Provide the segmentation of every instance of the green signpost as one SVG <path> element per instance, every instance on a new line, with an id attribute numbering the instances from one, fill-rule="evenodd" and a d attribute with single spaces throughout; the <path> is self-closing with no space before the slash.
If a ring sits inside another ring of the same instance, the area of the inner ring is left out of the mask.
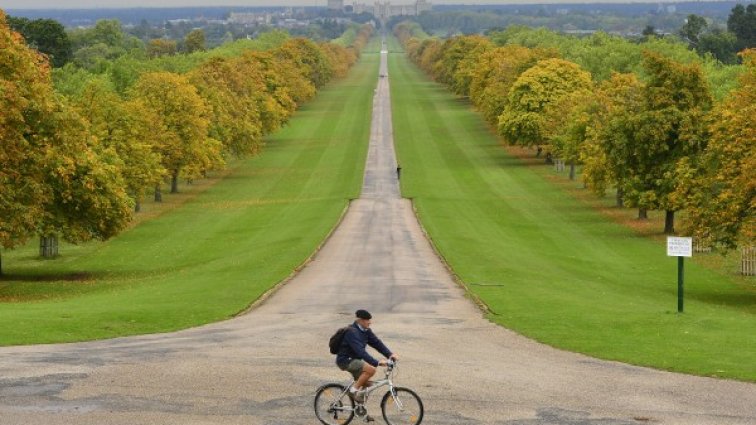
<path id="1" fill-rule="evenodd" d="M 684 257 L 692 257 L 692 238 L 688 237 L 667 237 L 667 255 L 669 256 L 678 257 L 678 312 L 682 313 L 684 309 Z"/>

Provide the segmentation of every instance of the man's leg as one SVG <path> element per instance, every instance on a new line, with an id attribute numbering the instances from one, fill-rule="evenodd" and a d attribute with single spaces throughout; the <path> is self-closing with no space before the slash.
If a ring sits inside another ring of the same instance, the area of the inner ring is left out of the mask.
<path id="1" fill-rule="evenodd" d="M 361 390 L 365 388 L 368 381 L 374 376 L 376 372 L 376 368 L 371 365 L 367 363 L 364 363 L 362 372 L 354 385 L 355 389 Z"/>

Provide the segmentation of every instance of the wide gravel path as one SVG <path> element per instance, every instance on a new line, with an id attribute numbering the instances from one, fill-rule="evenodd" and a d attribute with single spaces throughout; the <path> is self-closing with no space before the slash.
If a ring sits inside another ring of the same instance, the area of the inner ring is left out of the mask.
<path id="1" fill-rule="evenodd" d="M 402 356 L 397 383 L 416 389 L 426 404 L 426 425 L 453 424 L 756 424 L 756 385 L 675 374 L 594 359 L 541 345 L 488 322 L 452 279 L 430 247 L 416 219 L 410 202 L 399 196 L 392 136 L 388 78 L 379 78 L 375 97 L 372 135 L 362 197 L 352 203 L 340 226 L 308 266 L 260 306 L 233 320 L 175 333 L 74 344 L 0 348 L 0 424 L 48 425 L 61 424 L 253 424 L 280 425 L 317 423 L 311 406 L 315 389 L 323 382 L 348 378 L 335 368 L 326 340 L 336 328 L 351 322 L 354 310 L 364 307 L 374 313 L 373 327 L 386 344 Z M 387 74 L 386 53 L 382 53 L 381 74 Z M 370 400 L 371 412 L 378 417 L 377 400 Z"/>

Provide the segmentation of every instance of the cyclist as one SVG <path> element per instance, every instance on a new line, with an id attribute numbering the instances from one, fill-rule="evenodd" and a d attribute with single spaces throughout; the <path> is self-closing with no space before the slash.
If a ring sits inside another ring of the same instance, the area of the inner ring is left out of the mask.
<path id="1" fill-rule="evenodd" d="M 367 353 L 366 345 L 371 346 L 388 359 L 397 360 L 398 356 L 390 351 L 380 339 L 374 334 L 370 328 L 372 316 L 368 311 L 361 309 L 355 312 L 356 319 L 343 338 L 336 359 L 337 366 L 342 370 L 350 372 L 356 381 L 350 390 L 350 392 L 355 400 L 360 402 L 364 401 L 364 395 L 370 379 L 376 372 L 376 366 L 386 366 L 386 360 L 377 360 Z"/>

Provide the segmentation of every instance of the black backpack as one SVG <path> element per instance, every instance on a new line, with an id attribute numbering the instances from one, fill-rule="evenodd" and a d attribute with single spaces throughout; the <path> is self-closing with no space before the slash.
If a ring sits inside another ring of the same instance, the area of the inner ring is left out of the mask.
<path id="1" fill-rule="evenodd" d="M 338 354 L 343 340 L 346 334 L 349 330 L 351 326 L 347 326 L 337 330 L 331 337 L 329 341 L 329 348 L 331 354 Z"/>

